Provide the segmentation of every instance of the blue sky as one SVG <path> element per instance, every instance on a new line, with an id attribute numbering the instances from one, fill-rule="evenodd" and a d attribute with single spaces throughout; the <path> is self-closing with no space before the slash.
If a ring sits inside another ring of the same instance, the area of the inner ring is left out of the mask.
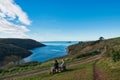
<path id="1" fill-rule="evenodd" d="M 15 0 L 15 3 L 19 5 L 22 9 L 22 10 L 26 12 L 29 18 L 32 22 L 31 25 L 27 26 L 27 27 L 30 31 L 25 34 L 29 35 L 31 39 L 32 38 L 41 41 L 52 41 L 69 40 L 67 41 L 74 40 L 80 40 L 78 41 L 85 40 L 95 40 L 102 36 L 106 38 L 119 37 L 120 35 L 120 1 L 118 0 Z"/>

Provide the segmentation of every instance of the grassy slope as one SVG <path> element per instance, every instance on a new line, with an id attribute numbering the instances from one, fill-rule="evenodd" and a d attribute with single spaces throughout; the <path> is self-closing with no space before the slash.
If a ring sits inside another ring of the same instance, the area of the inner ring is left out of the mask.
<path id="1" fill-rule="evenodd" d="M 0 61 L 4 60 L 6 57 L 9 57 L 13 55 L 23 58 L 30 55 L 31 54 L 33 54 L 31 52 L 23 48 L 10 44 L 6 44 L 0 43 Z"/>
<path id="2" fill-rule="evenodd" d="M 109 56 L 105 56 L 100 60 L 97 62 L 97 65 L 99 69 L 103 72 L 104 72 L 104 76 L 103 74 L 102 77 L 103 75 L 102 80 L 120 80 L 120 61 L 114 62 L 112 59 L 112 57 L 110 57 L 110 50 L 109 48 L 106 53 L 102 54 L 103 55 L 107 55 L 105 54 L 109 55 Z M 112 49 L 116 50 L 120 49 L 120 38 L 115 38 L 107 40 L 110 41 L 108 42 L 112 44 L 108 44 L 108 48 L 109 47 Z"/>
<path id="3" fill-rule="evenodd" d="M 97 65 L 101 71 L 102 70 L 104 73 L 104 74 L 102 78 L 102 80 L 120 80 L 120 61 L 116 62 L 114 62 L 109 58 L 104 58 L 100 60 L 97 64 Z"/>
<path id="4" fill-rule="evenodd" d="M 0 77 L 6 75 L 19 73 L 28 72 L 28 71 L 40 69 L 45 68 L 51 67 L 53 64 L 53 60 L 48 61 L 43 63 L 35 63 L 37 64 L 33 63 L 32 65 L 30 64 L 26 65 L 28 64 L 22 64 L 8 69 L 0 73 Z M 87 58 L 90 58 L 88 57 L 83 57 L 85 58 L 73 59 L 69 58 L 65 58 L 65 60 L 67 63 L 68 64 L 73 63 L 77 61 L 83 60 Z M 58 62 L 61 63 L 61 59 L 58 59 Z"/>
<path id="5" fill-rule="evenodd" d="M 9 62 L 13 62 L 14 61 L 12 59 L 16 60 L 14 62 L 16 61 L 19 61 L 21 59 L 26 57 L 32 54 L 29 50 L 33 49 L 33 48 L 45 46 L 46 45 L 42 44 L 41 43 L 31 39 L 24 39 L 10 38 L 0 38 L 0 68 L 2 66 L 6 66 L 4 65 L 11 63 Z M 16 57 L 19 58 L 19 60 L 18 59 L 14 58 Z M 15 56 L 15 57 L 11 57 L 14 56 Z"/>
<path id="6" fill-rule="evenodd" d="M 93 80 L 93 62 L 89 62 L 91 63 L 88 63 L 80 65 L 73 67 L 68 68 L 68 71 L 60 73 L 54 74 L 44 73 L 33 75 L 32 76 L 19 79 L 16 80 Z"/>
<path id="7" fill-rule="evenodd" d="M 119 38 L 114 38 L 99 42 L 93 41 L 94 42 L 80 43 L 76 44 L 69 47 L 69 49 L 70 47 L 72 51 L 73 50 L 71 54 L 75 54 L 75 56 L 77 52 L 77 54 L 81 54 L 83 53 L 84 55 L 84 52 L 88 53 L 92 51 L 93 49 L 93 52 L 96 48 L 96 50 L 101 48 L 104 50 L 101 50 L 102 56 L 102 57 L 97 64 L 98 68 L 103 72 L 102 79 L 103 80 L 120 80 L 120 61 L 114 62 L 113 62 L 111 57 L 110 54 L 110 50 L 115 49 L 113 50 L 117 50 L 120 49 L 120 38 L 118 37 Z M 82 44 L 83 46 L 80 45 Z"/>
<path id="8" fill-rule="evenodd" d="M 28 77 L 20 79 L 21 80 L 93 80 L 93 73 L 92 69 L 93 67 L 93 63 L 88 63 L 90 64 L 86 64 L 73 67 L 69 68 L 69 71 L 65 72 L 52 75 L 47 74 L 49 73 L 45 73 L 34 75 L 33 75 L 30 77 Z M 120 80 L 120 76 L 119 78 L 120 72 L 120 61 L 116 62 L 113 62 L 111 58 L 109 57 L 111 56 L 103 56 L 101 60 L 100 59 L 98 63 L 97 61 L 97 66 L 104 72 L 103 79 L 101 80 Z M 102 56 L 108 54 L 109 54 L 109 50 L 112 48 L 119 48 L 120 42 L 120 38 L 113 38 L 115 39 L 110 39 L 99 43 L 99 44 L 92 42 L 93 44 L 90 43 L 89 45 L 88 42 L 85 46 L 88 45 L 87 48 L 84 47 L 84 50 L 90 51 L 92 48 L 96 50 L 102 47 L 103 47 L 105 48 L 101 48 L 103 49 L 107 49 L 105 50 L 101 50 L 101 53 L 103 53 Z M 35 69 L 44 67 L 49 66 L 53 65 L 52 64 L 52 62 L 50 61 L 47 62 L 40 65 L 36 65 L 39 67 L 35 68 Z M 76 60 L 69 59 L 69 56 L 68 58 L 68 62 L 72 62 Z M 107 48 L 104 47 L 104 45 L 105 47 L 104 43 L 107 44 Z M 90 48 L 90 46 L 91 46 L 93 47 Z M 81 45 L 76 45 L 79 46 Z M 78 46 L 77 49 L 79 48 Z M 88 47 L 89 46 L 89 49 Z M 95 47 L 97 48 L 94 48 Z"/>
<path id="9" fill-rule="evenodd" d="M 12 38 L 0 38 L 0 43 L 9 44 L 11 44 L 25 49 L 30 50 L 37 47 L 45 46 L 45 45 L 41 43 L 31 39 L 26 39 Z"/>
<path id="10" fill-rule="evenodd" d="M 101 73 L 102 77 L 101 76 L 102 80 L 120 80 L 120 61 L 114 62 L 112 59 L 112 57 L 110 57 L 110 50 L 115 49 L 113 50 L 117 50 L 120 49 L 120 38 L 118 37 L 119 38 L 114 38 L 107 40 L 107 45 L 108 43 L 107 47 L 106 51 L 107 50 L 106 52 L 102 54 L 102 59 L 100 59 L 97 63 L 97 67 L 101 70 L 102 74 Z"/>
<path id="11" fill-rule="evenodd" d="M 90 55 L 93 55 L 98 54 L 103 52 L 106 46 L 106 50 L 107 49 L 105 53 L 108 57 L 110 55 L 108 54 L 110 50 L 116 48 L 120 48 L 120 38 L 118 37 L 119 38 L 115 38 L 99 41 L 101 40 L 96 41 L 84 42 L 80 42 L 76 44 L 72 45 L 67 48 L 68 53 L 71 55 L 72 55 L 72 57 L 78 58 Z"/>

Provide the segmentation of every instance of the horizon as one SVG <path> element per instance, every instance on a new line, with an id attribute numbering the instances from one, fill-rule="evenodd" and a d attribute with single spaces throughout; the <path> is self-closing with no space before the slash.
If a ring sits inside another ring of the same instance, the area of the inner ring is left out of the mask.
<path id="1" fill-rule="evenodd" d="M 42 1 L 42 0 L 37 1 L 33 0 L 29 1 L 25 0 L 0 0 L 0 38 L 26 38 L 33 39 L 39 41 L 85 41 L 98 40 L 101 36 L 105 38 L 106 39 L 117 37 L 119 37 L 120 35 L 119 31 L 120 27 L 120 4 L 119 6 L 120 1 L 116 0 L 99 0 L 101 1 L 91 0 L 92 1 L 87 0 L 83 1 L 84 0 L 68 0 L 70 1 L 64 0 L 46 0 Z"/>
<path id="2" fill-rule="evenodd" d="M 63 42 L 66 41 L 64 42 L 73 41 L 94 41 L 99 40 L 100 37 L 103 37 L 105 40 L 110 39 L 116 38 L 120 38 L 120 36 L 114 37 L 106 38 L 102 36 L 98 37 L 97 39 L 93 39 L 89 40 L 91 39 L 85 40 L 42 40 L 44 41 L 34 39 L 32 40 L 35 40 L 39 42 L 58 42 L 56 41 L 61 42 L 59 41 Z M 0 39 L 31 39 L 33 38 L 1 38 L 0 36 Z"/>

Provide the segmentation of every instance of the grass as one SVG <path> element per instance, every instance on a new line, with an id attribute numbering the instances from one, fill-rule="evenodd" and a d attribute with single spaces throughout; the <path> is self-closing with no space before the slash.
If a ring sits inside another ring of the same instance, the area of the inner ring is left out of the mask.
<path id="1" fill-rule="evenodd" d="M 93 63 L 95 62 L 91 62 L 87 63 L 73 67 L 68 68 L 68 71 L 54 74 L 52 74 L 46 73 L 48 72 L 38 74 L 23 78 L 17 79 L 15 80 L 93 80 Z"/>
<path id="2" fill-rule="evenodd" d="M 47 73 L 45 73 L 33 75 L 32 76 L 19 79 L 20 80 L 93 80 L 93 62 L 89 62 L 91 63 L 88 63 L 80 65 L 73 67 L 68 68 L 68 71 L 51 75 Z M 97 62 L 97 66 L 101 69 L 100 70 L 104 72 L 104 74 L 102 78 L 102 80 L 120 80 L 120 61 L 114 62 L 113 61 L 111 58 L 103 58 Z M 53 64 L 53 60 L 50 60 L 50 61 L 39 64 L 33 66 L 27 65 L 29 66 L 18 66 L 10 68 L 0 73 L 0 76 L 8 75 L 10 74 L 21 73 L 33 70 L 37 70 L 42 68 L 51 67 Z M 81 50 L 77 50 L 82 46 L 80 44 L 76 44 L 76 46 L 72 46 L 75 50 L 76 51 L 78 51 L 78 53 L 76 52 L 75 57 L 74 56 L 74 55 L 69 56 L 65 57 L 65 61 L 69 64 L 70 62 L 71 64 L 77 61 L 78 61 L 91 57 L 89 56 L 93 56 L 95 54 L 89 55 L 84 55 L 80 56 L 79 53 Z M 110 46 L 110 49 L 104 51 L 103 54 L 107 51 L 109 51 L 106 53 L 109 53 L 110 50 L 115 47 L 115 48 L 119 49 L 120 47 L 120 38 L 113 38 L 115 39 L 110 39 L 107 43 L 109 49 Z M 61 63 L 61 59 L 58 59 L 58 62 Z M 89 48 L 89 44 L 88 47 L 86 48 Z M 101 45 L 103 44 L 98 44 Z M 92 44 L 91 46 L 93 46 Z"/>
<path id="3" fill-rule="evenodd" d="M 35 70 L 43 68 L 51 67 L 53 64 L 53 60 L 52 60 L 42 63 L 34 65 L 28 65 L 24 64 L 26 65 L 21 65 L 10 68 L 5 70 L 0 73 L 0 77 L 3 76 L 11 74 L 20 73 L 27 72 L 28 71 Z M 65 60 L 67 64 L 76 62 L 77 61 L 83 60 L 90 57 L 91 56 L 87 57 L 89 56 L 86 57 L 75 59 L 67 57 L 66 56 Z M 58 61 L 61 65 L 61 59 L 58 59 Z"/>
<path id="4" fill-rule="evenodd" d="M 116 62 L 115 62 L 110 58 L 104 58 L 100 60 L 97 64 L 97 65 L 104 73 L 103 78 L 102 76 L 103 79 L 101 80 L 120 80 L 120 61 Z"/>

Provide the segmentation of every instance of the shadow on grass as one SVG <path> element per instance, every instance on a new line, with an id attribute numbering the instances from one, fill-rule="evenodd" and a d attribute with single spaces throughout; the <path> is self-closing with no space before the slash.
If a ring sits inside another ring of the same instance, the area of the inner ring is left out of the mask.
<path id="1" fill-rule="evenodd" d="M 53 74 L 51 75 L 56 74 L 62 73 L 74 71 L 76 69 L 66 69 L 66 70 L 60 72 L 52 73 L 49 74 Z"/>
<path id="2" fill-rule="evenodd" d="M 76 69 L 74 69 L 68 69 L 64 71 L 62 72 L 72 71 Z"/>

